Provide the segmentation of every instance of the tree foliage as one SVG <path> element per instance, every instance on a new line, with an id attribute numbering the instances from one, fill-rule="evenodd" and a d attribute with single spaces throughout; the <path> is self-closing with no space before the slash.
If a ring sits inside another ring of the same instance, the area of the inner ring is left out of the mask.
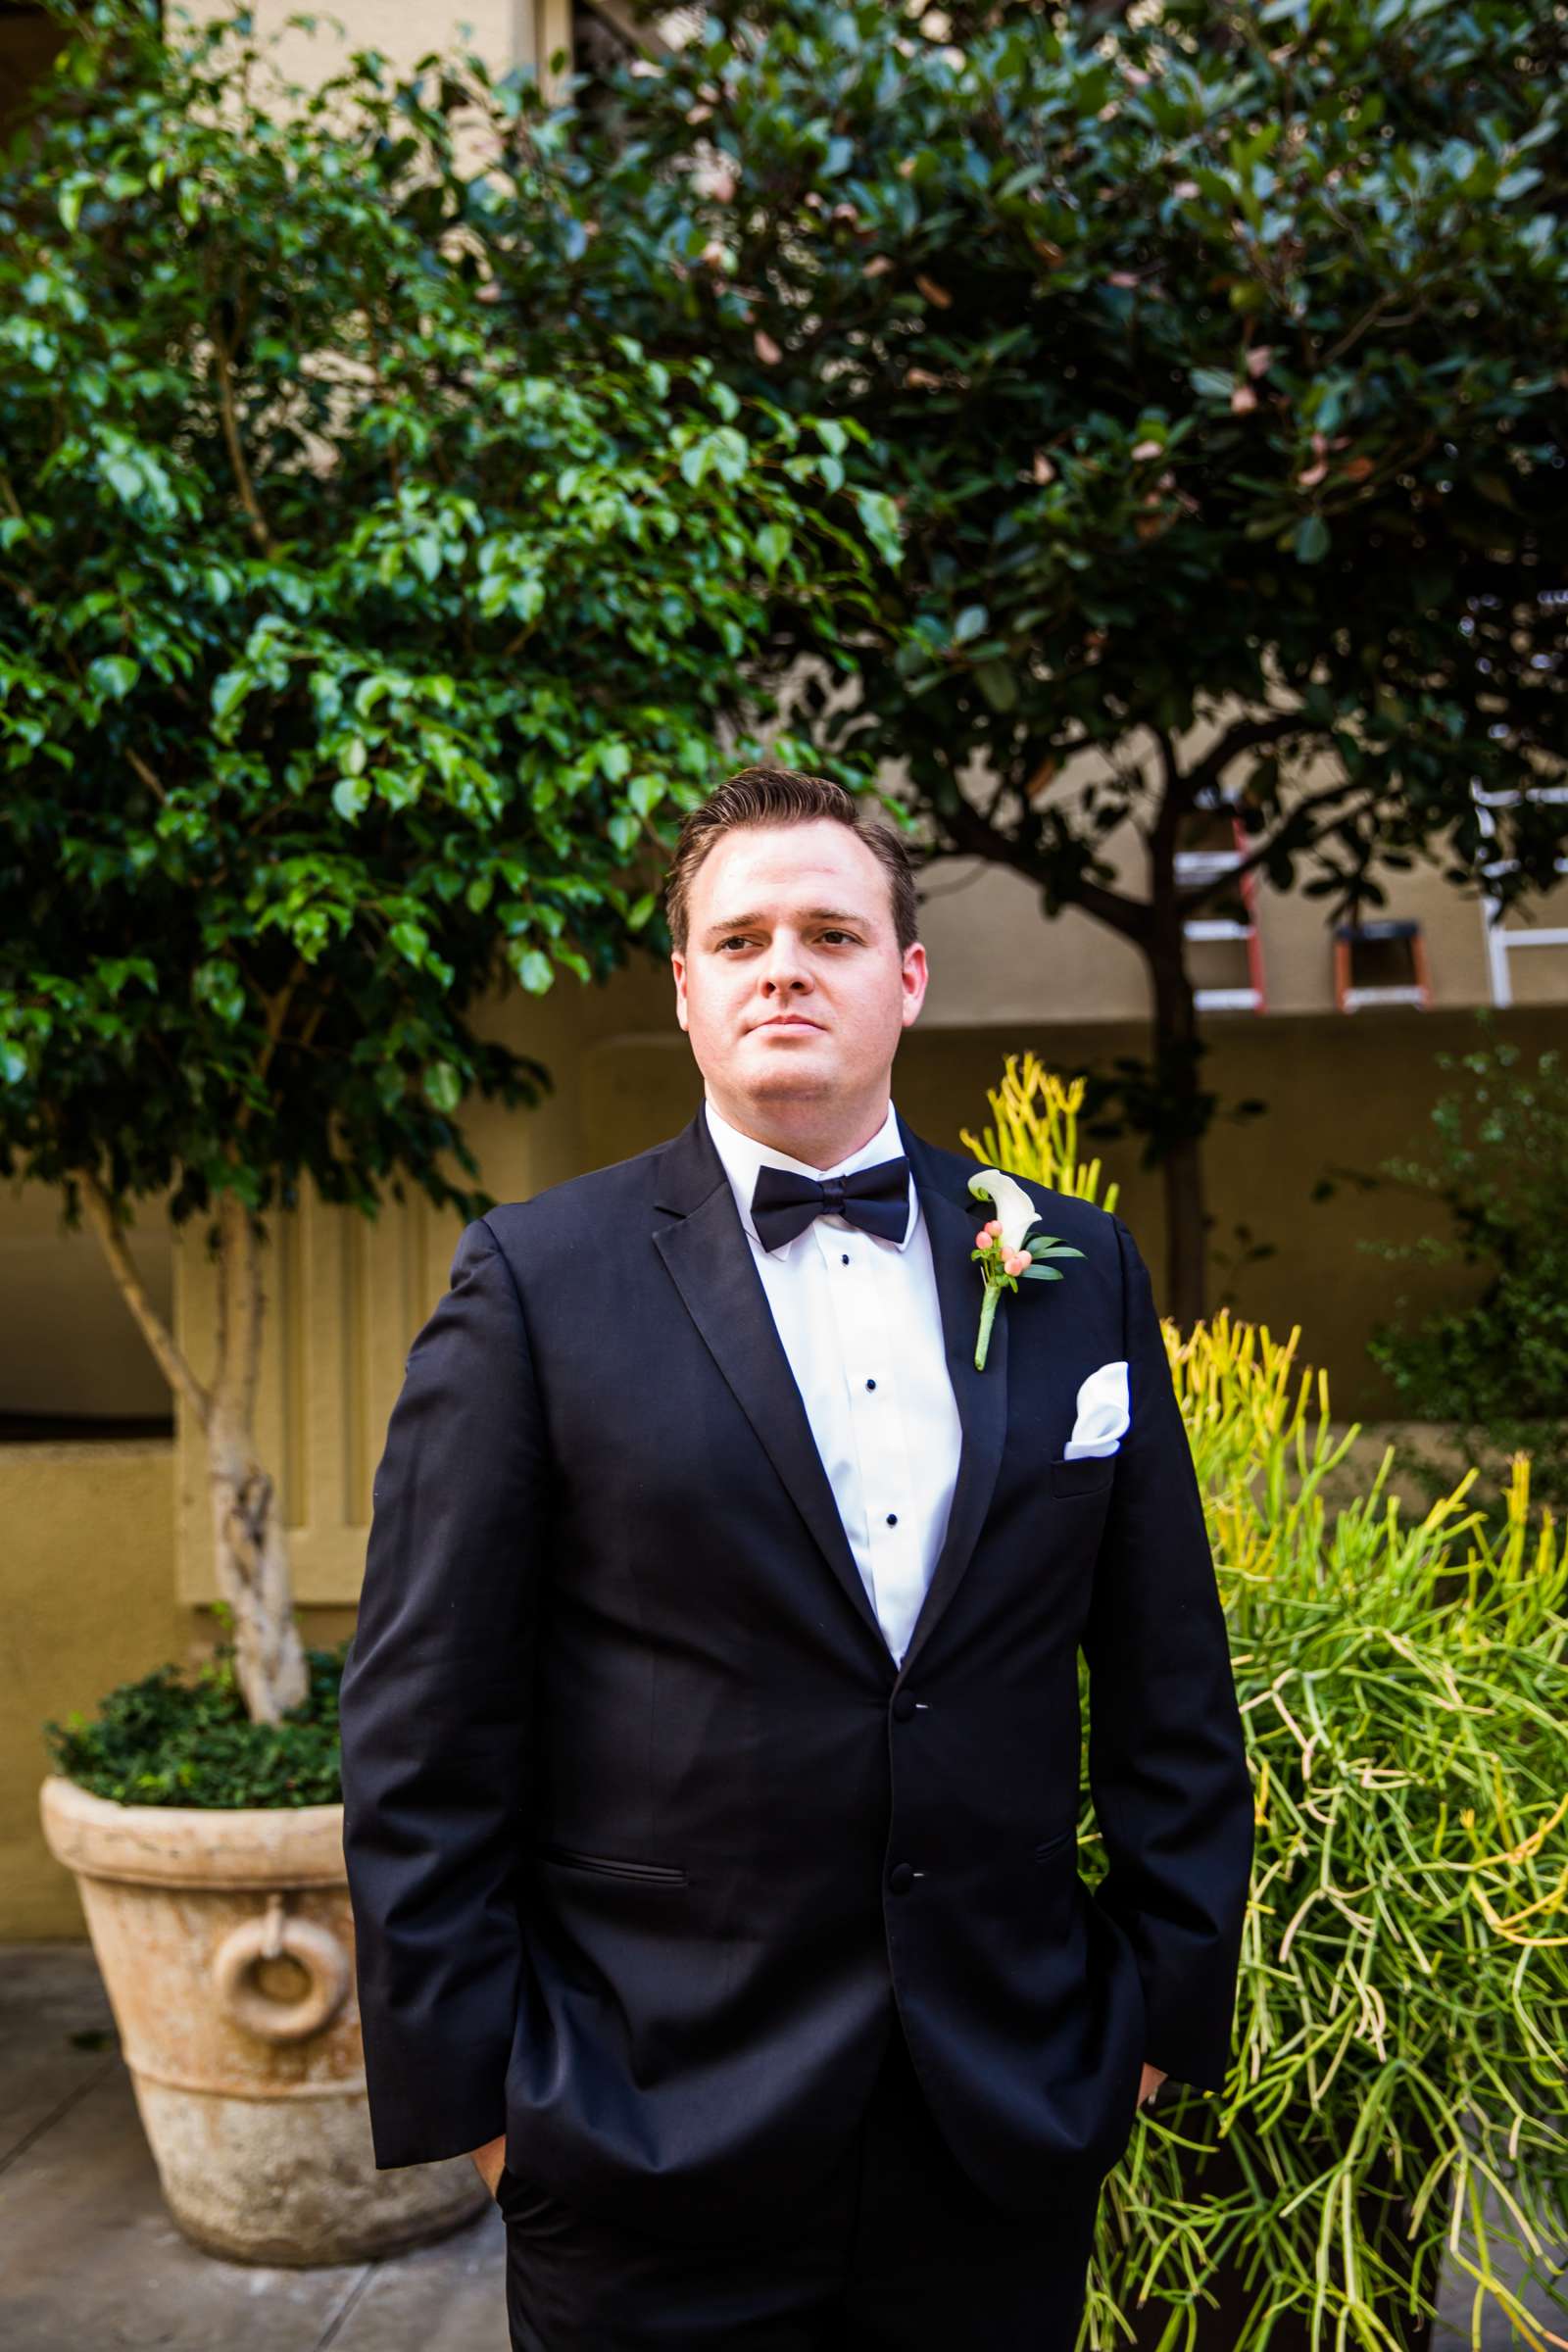
<path id="1" fill-rule="evenodd" d="M 1171 1 L 1149 11 L 991 5 L 920 13 L 800 0 L 710 13 L 704 36 L 651 72 L 631 70 L 574 143 L 573 214 L 598 225 L 578 264 L 581 302 L 664 353 L 713 353 L 735 386 L 876 426 L 907 552 L 853 644 L 859 693 L 808 700 L 820 742 L 902 766 L 929 853 L 966 853 L 1024 874 L 1048 912 L 1078 905 L 1146 957 L 1159 1039 L 1152 1084 L 1128 1079 L 1127 1106 L 1163 1154 L 1189 1151 L 1206 1120 L 1182 923 L 1237 909 L 1235 876 L 1186 884 L 1172 863 L 1186 814 L 1219 787 L 1240 800 L 1250 866 L 1356 914 L 1386 899 L 1378 872 L 1431 857 L 1460 888 L 1495 858 L 1504 898 L 1550 884 L 1568 810 L 1540 801 L 1501 809 L 1490 842 L 1472 796 L 1561 775 L 1568 726 L 1561 654 L 1568 435 L 1565 45 L 1562 13 L 1504 0 L 1434 9 L 1423 0 Z M 1148 891 L 1120 876 L 1105 844 L 1131 816 L 1146 840 Z"/>
<path id="2" fill-rule="evenodd" d="M 432 59 L 405 79 L 368 51 L 315 92 L 283 84 L 242 15 L 161 42 L 132 8 L 98 8 L 0 172 L 0 1165 L 120 1200 L 166 1187 L 177 1221 L 228 1189 L 259 1209 L 312 1176 L 323 1198 L 373 1209 L 389 1174 L 471 1214 L 490 1197 L 451 1179 L 449 1162 L 478 1175 L 456 1115 L 470 1092 L 529 1103 L 550 1079 L 536 1058 L 475 1035 L 470 1013 L 491 987 L 603 980 L 644 931 L 678 816 L 713 785 L 717 731 L 756 685 L 751 664 L 780 610 L 812 632 L 854 605 L 897 540 L 858 425 L 810 418 L 728 386 L 700 352 L 663 362 L 628 333 L 578 333 L 554 233 L 561 130 L 527 81 L 493 79 L 477 60 Z"/>
<path id="3" fill-rule="evenodd" d="M 908 756 L 912 780 L 954 849 L 991 846 L 962 809 L 956 778 L 977 751 L 1006 792 L 999 814 L 1050 899 L 1070 901 L 1077 868 L 1060 813 L 1040 798 L 1040 769 L 1079 748 L 1185 735 L 1225 697 L 1256 705 L 1283 694 L 1295 719 L 1247 775 L 1260 811 L 1275 807 L 1288 769 L 1330 748 L 1343 774 L 1319 882 L 1343 885 L 1372 851 L 1423 846 L 1466 811 L 1470 782 L 1516 783 L 1532 753 L 1565 750 L 1559 555 L 1568 501 L 1568 246 L 1562 236 L 1566 29 L 1549 10 L 1285 0 L 1260 10 L 1177 0 L 1100 39 L 1090 11 L 971 8 L 961 49 L 883 8 L 808 4 L 709 18 L 710 38 L 627 83 L 615 133 L 587 148 L 577 198 L 601 225 L 582 262 L 583 293 L 607 319 L 632 311 L 667 343 L 752 357 L 751 381 L 876 424 L 905 512 L 909 553 L 857 655 L 878 753 Z M 1515 820 L 1528 881 L 1544 882 L 1564 819 L 1534 811 Z M 1308 828 L 1299 820 L 1279 838 L 1269 870 L 1288 884 Z M 1455 851 L 1478 852 L 1473 816 Z"/>
<path id="4" fill-rule="evenodd" d="M 899 543 L 864 427 L 737 391 L 700 351 L 665 358 L 575 312 L 572 230 L 558 236 L 562 118 L 474 59 L 431 58 L 404 78 L 368 50 L 313 92 L 283 83 L 243 14 L 164 38 L 134 0 L 103 0 L 0 163 L 0 1168 L 63 1187 L 68 1222 L 88 1212 L 141 1333 L 205 1441 L 218 1584 L 234 1622 L 234 1674 L 252 1723 L 278 1725 L 310 1689 L 275 1485 L 254 1437 L 265 1317 L 263 1211 L 293 1207 L 308 1177 L 322 1200 L 371 1212 L 407 1179 L 468 1218 L 492 1205 L 458 1114 L 473 1094 L 528 1104 L 550 1081 L 538 1057 L 482 1035 L 473 1016 L 494 989 L 602 980 L 647 931 L 678 817 L 712 788 L 721 732 L 768 696 L 759 672 L 774 633 L 835 636 Z M 122 1231 L 133 1197 L 163 1194 L 175 1223 L 205 1212 L 215 1264 L 213 1364 L 190 1363 L 140 1281 Z"/>

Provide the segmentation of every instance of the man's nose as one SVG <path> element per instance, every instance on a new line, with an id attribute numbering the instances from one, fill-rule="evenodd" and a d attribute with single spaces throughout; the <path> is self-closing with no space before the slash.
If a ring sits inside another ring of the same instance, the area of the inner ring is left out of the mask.
<path id="1" fill-rule="evenodd" d="M 764 984 L 781 991 L 796 989 L 808 982 L 809 977 L 799 943 L 786 936 L 775 936 L 763 960 L 762 973 Z"/>

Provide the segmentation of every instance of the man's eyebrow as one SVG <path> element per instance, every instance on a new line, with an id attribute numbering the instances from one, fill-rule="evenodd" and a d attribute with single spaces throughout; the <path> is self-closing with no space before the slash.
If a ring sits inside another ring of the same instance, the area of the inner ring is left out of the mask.
<path id="1" fill-rule="evenodd" d="M 710 942 L 733 932 L 764 925 L 768 919 L 763 912 L 752 911 L 708 926 L 703 936 Z M 805 919 L 811 921 L 825 921 L 851 923 L 861 929 L 869 928 L 865 916 L 852 910 L 820 906 L 805 909 Z"/>

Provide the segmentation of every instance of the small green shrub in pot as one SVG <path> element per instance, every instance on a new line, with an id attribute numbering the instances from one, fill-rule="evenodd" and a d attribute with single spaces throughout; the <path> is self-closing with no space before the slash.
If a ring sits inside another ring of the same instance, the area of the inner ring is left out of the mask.
<path id="1" fill-rule="evenodd" d="M 308 1680 L 306 1697 L 274 1724 L 257 1723 L 249 1714 L 234 1667 L 232 1640 L 219 1642 L 213 1656 L 186 1675 L 170 1662 L 106 1693 L 91 1721 L 78 1711 L 43 1727 L 56 1770 L 93 1794 L 126 1804 L 217 1808 L 335 1804 L 341 1801 L 337 1699 L 348 1643 L 304 1649 Z"/>

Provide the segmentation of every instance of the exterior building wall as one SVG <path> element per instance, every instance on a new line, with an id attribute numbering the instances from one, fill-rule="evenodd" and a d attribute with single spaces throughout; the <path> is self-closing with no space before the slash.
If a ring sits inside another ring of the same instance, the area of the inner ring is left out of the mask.
<path id="1" fill-rule="evenodd" d="M 190 1621 L 176 1601 L 170 1573 L 174 1512 L 170 1441 L 36 1444 L 0 1449 L 0 1520 L 6 1532 L 0 1557 L 0 1605 L 5 1621 L 5 1706 L 0 1711 L 0 1941 L 84 1934 L 74 1878 L 47 1851 L 38 1821 L 38 1785 L 52 1766 L 40 1727 L 47 1718 L 63 1722 L 76 1708 L 90 1715 L 103 1691 L 185 1651 Z"/>
<path id="2" fill-rule="evenodd" d="M 466 0 L 433 8 L 416 0 L 335 0 L 330 13 L 344 27 L 341 41 L 322 16 L 314 34 L 291 27 L 278 43 L 279 64 L 304 84 L 318 81 L 335 69 L 337 57 L 361 47 L 373 47 L 404 71 L 427 53 L 459 42 L 487 59 L 495 70 L 522 64 L 541 70 L 550 85 L 550 59 L 558 52 L 571 50 L 572 0 Z M 254 0 L 256 30 L 265 39 L 279 31 L 297 11 L 296 0 Z"/>

